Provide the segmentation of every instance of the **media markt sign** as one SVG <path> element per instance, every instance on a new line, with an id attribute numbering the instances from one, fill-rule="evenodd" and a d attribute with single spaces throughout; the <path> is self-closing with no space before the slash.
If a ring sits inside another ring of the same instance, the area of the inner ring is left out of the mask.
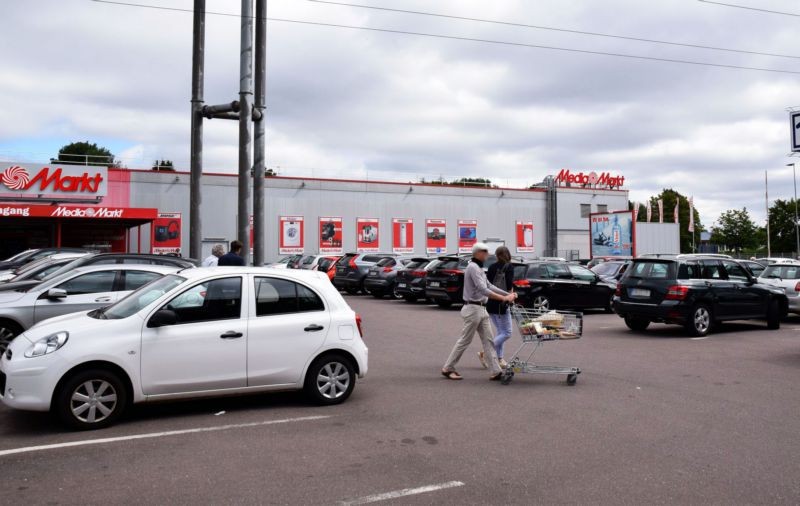
<path id="1" fill-rule="evenodd" d="M 619 188 L 624 185 L 625 177 L 618 175 L 613 175 L 608 172 L 604 172 L 598 173 L 594 171 L 588 173 L 582 172 L 573 172 L 569 169 L 562 169 L 555 178 L 556 185 L 565 186 L 573 185 L 610 188 Z"/>
<path id="2" fill-rule="evenodd" d="M 84 166 L 74 165 L 40 165 L 8 163 L 0 165 L 0 195 L 6 194 L 21 195 L 53 195 L 77 197 L 101 197 L 106 196 L 108 171 L 107 167 Z"/>

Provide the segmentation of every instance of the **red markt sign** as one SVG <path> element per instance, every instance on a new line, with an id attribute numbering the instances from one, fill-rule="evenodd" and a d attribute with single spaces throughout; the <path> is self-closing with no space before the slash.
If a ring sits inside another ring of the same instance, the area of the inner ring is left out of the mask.
<path id="1" fill-rule="evenodd" d="M 0 217 L 63 218 L 75 218 L 96 220 L 117 219 L 124 219 L 146 221 L 151 221 L 156 219 L 158 215 L 158 210 L 154 208 L 131 208 L 100 206 L 80 206 L 68 205 L 52 206 L 48 205 L 0 204 Z"/>
<path id="2" fill-rule="evenodd" d="M 598 173 L 594 171 L 588 173 L 582 172 L 574 173 L 569 169 L 562 169 L 555 178 L 556 183 L 560 186 L 572 185 L 572 184 L 584 186 L 614 188 L 619 188 L 624 185 L 625 177 L 618 175 L 613 175 L 609 172 L 604 172 Z"/>
<path id="3" fill-rule="evenodd" d="M 87 196 L 98 197 L 107 195 L 107 167 L 70 165 L 58 166 L 41 166 L 29 164 L 0 165 L 0 194 L 25 195 L 52 195 Z"/>

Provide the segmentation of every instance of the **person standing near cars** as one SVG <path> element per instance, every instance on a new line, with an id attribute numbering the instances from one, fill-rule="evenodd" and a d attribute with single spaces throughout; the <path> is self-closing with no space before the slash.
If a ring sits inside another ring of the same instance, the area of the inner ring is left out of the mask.
<path id="1" fill-rule="evenodd" d="M 496 356 L 489 315 L 486 310 L 486 305 L 489 299 L 507 302 L 513 302 L 516 298 L 516 294 L 505 291 L 491 284 L 483 270 L 483 264 L 489 254 L 488 247 L 485 243 L 476 243 L 472 248 L 473 256 L 464 273 L 463 306 L 460 312 L 464 322 L 461 335 L 441 371 L 442 375 L 451 380 L 462 380 L 462 376 L 456 372 L 455 367 L 477 332 L 482 343 L 485 355 L 489 360 L 488 366 L 491 371 L 491 380 L 499 380 L 501 375 L 501 369 Z"/>
<path id="2" fill-rule="evenodd" d="M 215 244 L 212 249 L 211 254 L 202 261 L 201 267 L 214 267 L 218 265 L 219 258 L 224 255 L 224 246 L 221 244 Z"/>
<path id="3" fill-rule="evenodd" d="M 237 240 L 235 240 L 230 243 L 230 251 L 226 254 L 220 257 L 218 261 L 218 266 L 245 266 L 244 260 L 241 255 L 241 253 L 243 246 L 241 242 Z"/>
<path id="4" fill-rule="evenodd" d="M 494 345 L 500 367 L 506 367 L 507 363 L 503 360 L 504 352 L 504 343 L 512 336 L 512 322 L 510 309 L 508 303 L 490 299 L 485 306 L 495 330 Z M 504 246 L 499 246 L 495 253 L 497 260 L 488 270 L 487 277 L 495 287 L 508 291 L 513 291 L 514 269 L 511 263 L 511 255 L 509 249 Z M 488 368 L 484 352 L 479 352 L 479 359 L 484 367 Z"/>

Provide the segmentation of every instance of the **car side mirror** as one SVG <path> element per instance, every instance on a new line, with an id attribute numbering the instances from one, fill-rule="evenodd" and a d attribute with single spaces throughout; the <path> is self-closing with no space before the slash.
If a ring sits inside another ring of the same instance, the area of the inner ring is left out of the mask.
<path id="1" fill-rule="evenodd" d="M 58 288 L 50 288 L 46 293 L 46 298 L 55 300 L 56 299 L 62 299 L 67 297 L 67 293 L 66 290 Z"/>
<path id="2" fill-rule="evenodd" d="M 150 319 L 147 324 L 148 328 L 155 328 L 159 327 L 175 325 L 177 322 L 177 314 L 172 310 L 166 309 L 162 309 L 155 312 Z"/>

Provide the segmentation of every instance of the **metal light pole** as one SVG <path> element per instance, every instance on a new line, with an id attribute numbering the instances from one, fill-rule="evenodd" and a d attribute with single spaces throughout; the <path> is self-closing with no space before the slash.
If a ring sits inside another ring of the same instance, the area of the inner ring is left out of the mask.
<path id="1" fill-rule="evenodd" d="M 800 224 L 798 218 L 798 209 L 797 190 L 796 167 L 796 162 L 786 165 L 788 166 L 792 166 L 793 170 L 794 196 L 795 218 L 794 218 L 796 237 L 796 244 L 795 259 L 800 258 Z"/>
<path id="2" fill-rule="evenodd" d="M 245 265 L 249 264 L 250 250 L 249 230 L 250 202 L 250 183 L 252 164 L 252 141 L 253 65 L 253 0 L 242 0 L 241 5 L 240 83 L 239 98 L 239 148 L 238 171 L 238 193 L 237 238 L 243 245 L 242 255 Z"/>
<path id="3" fill-rule="evenodd" d="M 253 193 L 253 265 L 262 266 L 265 261 L 265 225 L 264 193 L 265 181 L 265 132 L 266 128 L 265 107 L 266 83 L 266 58 L 267 0 L 256 0 L 255 53 L 255 85 L 254 110 L 256 114 L 254 129 L 254 157 L 253 176 L 254 180 Z"/>
<path id="4" fill-rule="evenodd" d="M 200 211 L 202 201 L 203 137 L 204 71 L 205 19 L 205 0 L 194 0 L 192 74 L 190 165 L 190 197 L 189 256 L 199 260 L 202 256 L 202 223 Z"/>
<path id="5" fill-rule="evenodd" d="M 767 256 L 771 258 L 771 243 L 770 234 L 769 211 L 768 183 L 768 174 L 765 169 L 765 198 L 766 220 L 766 225 L 767 247 Z"/>

